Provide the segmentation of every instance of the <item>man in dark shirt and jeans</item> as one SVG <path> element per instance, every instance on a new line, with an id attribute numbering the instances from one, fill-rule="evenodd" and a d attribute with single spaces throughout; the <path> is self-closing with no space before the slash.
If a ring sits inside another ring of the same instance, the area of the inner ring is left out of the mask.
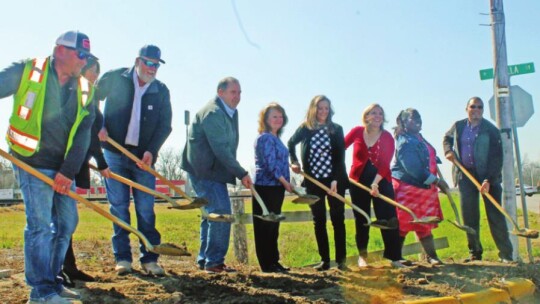
<path id="1" fill-rule="evenodd" d="M 499 130 L 492 124 L 483 118 L 483 101 L 478 97 L 471 97 L 468 102 L 466 108 L 468 118 L 456 122 L 445 135 L 443 141 L 443 146 L 446 158 L 452 162 L 456 160 L 460 161 L 466 169 L 472 173 L 482 184 L 480 192 L 490 194 L 500 203 L 502 195 L 502 174 L 503 153 L 500 134 Z M 468 244 L 470 255 L 464 262 L 481 260 L 483 251 L 479 236 L 479 192 L 475 185 L 454 165 L 454 180 L 459 188 L 462 213 L 464 224 L 476 230 L 476 235 L 467 234 Z M 512 245 L 509 238 L 507 224 L 505 218 L 501 212 L 483 196 L 484 203 L 491 232 L 499 252 L 500 261 L 506 263 L 512 261 Z"/>
<path id="2" fill-rule="evenodd" d="M 16 63 L 0 72 L 0 98 L 14 95 L 14 110 L 10 120 L 8 139 L 12 155 L 54 180 L 54 184 L 52 188 L 31 174 L 14 165 L 14 171 L 23 195 L 26 217 L 24 236 L 25 278 L 31 290 L 29 303 L 72 303 L 68 300 L 81 298 L 78 294 L 62 286 L 62 281 L 57 275 L 61 269 L 69 242 L 78 222 L 78 213 L 75 201 L 66 194 L 75 188 L 73 181 L 75 175 L 79 170 L 89 147 L 91 127 L 95 116 L 95 109 L 92 100 L 92 85 L 80 76 L 81 69 L 85 66 L 88 58 L 94 57 L 90 52 L 90 42 L 87 35 L 74 31 L 68 31 L 57 39 L 52 56 L 45 58 L 35 58 Z"/>

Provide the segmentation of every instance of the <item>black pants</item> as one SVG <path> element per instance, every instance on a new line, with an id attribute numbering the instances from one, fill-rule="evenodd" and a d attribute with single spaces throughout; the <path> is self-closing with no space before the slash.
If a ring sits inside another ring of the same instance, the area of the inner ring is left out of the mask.
<path id="1" fill-rule="evenodd" d="M 371 214 L 371 204 L 372 200 L 375 213 L 377 219 L 382 220 L 387 220 L 397 217 L 395 207 L 385 202 L 379 198 L 372 197 L 370 193 L 351 184 L 350 189 L 350 193 L 353 204 L 357 206 L 368 214 Z M 383 229 L 381 232 L 384 245 L 384 252 L 383 256 L 388 259 L 394 261 L 402 259 L 401 249 L 399 235 L 399 229 Z M 367 257 L 367 250 L 369 239 L 369 235 L 370 227 L 363 225 L 368 222 L 360 213 L 354 212 L 355 218 L 356 234 L 355 238 L 360 257 Z M 359 182 L 369 188 L 373 181 L 377 173 L 377 169 L 372 163 L 368 161 L 360 178 Z M 379 183 L 379 193 L 394 200 L 394 192 L 392 183 L 383 178 Z"/>
<path id="2" fill-rule="evenodd" d="M 480 223 L 479 192 L 475 185 L 463 174 L 460 174 L 458 181 L 462 215 L 464 224 L 472 228 L 476 231 L 476 235 L 467 234 L 469 252 L 473 255 L 482 258 L 483 248 L 480 241 Z M 499 251 L 499 257 L 505 259 L 512 260 L 513 247 L 510 241 L 506 219 L 502 213 L 484 196 L 482 196 L 485 208 L 491 234 Z M 497 202 L 501 202 L 502 192 L 502 188 L 500 184 L 490 184 L 490 188 L 489 192 Z M 479 180 L 477 174 L 471 169 L 471 173 Z"/>
<path id="3" fill-rule="evenodd" d="M 322 262 L 330 262 L 328 234 L 326 228 L 326 212 L 325 199 L 327 196 L 330 212 L 330 217 L 334 230 L 335 254 L 335 259 L 338 264 L 346 260 L 346 233 L 344 219 L 344 203 L 333 197 L 327 194 L 327 192 L 308 181 L 305 182 L 307 194 L 317 195 L 321 199 L 311 206 L 310 206 L 313 217 L 315 234 L 319 253 Z M 338 184 L 338 194 L 344 195 L 346 186 Z M 330 188 L 331 180 L 318 180 Z"/>
<path id="4" fill-rule="evenodd" d="M 77 271 L 78 269 L 76 265 L 76 260 L 73 249 L 72 240 L 73 240 L 71 237 L 69 244 L 66 254 L 63 266 L 63 270 L 68 273 L 72 273 Z"/>
<path id="5" fill-rule="evenodd" d="M 273 266 L 279 262 L 279 255 L 278 242 L 280 222 L 271 222 L 262 220 L 256 217 L 253 217 L 253 223 L 255 244 L 256 254 L 262 271 L 270 270 Z M 255 188 L 264 202 L 269 212 L 280 214 L 284 198 L 285 190 L 283 186 L 267 186 L 255 185 Z M 253 196 L 252 201 L 253 214 L 262 215 L 262 210 L 260 206 Z"/>

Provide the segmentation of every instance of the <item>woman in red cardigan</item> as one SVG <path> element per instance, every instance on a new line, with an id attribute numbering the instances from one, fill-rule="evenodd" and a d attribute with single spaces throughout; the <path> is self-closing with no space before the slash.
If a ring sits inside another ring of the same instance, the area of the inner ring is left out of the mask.
<path id="1" fill-rule="evenodd" d="M 349 174 L 350 178 L 372 189 L 369 193 L 355 186 L 350 186 L 350 193 L 353 203 L 370 215 L 372 199 L 377 220 L 396 220 L 396 211 L 394 207 L 378 198 L 379 193 L 394 199 L 394 192 L 391 178 L 390 163 L 393 157 L 395 145 L 392 135 L 384 129 L 385 117 L 383 108 L 378 104 L 372 104 L 365 109 L 362 116 L 362 126 L 354 127 L 345 137 L 345 144 L 346 148 L 353 144 L 353 162 Z M 402 258 L 399 234 L 397 229 L 381 230 L 384 246 L 384 257 L 390 260 L 393 267 L 401 268 L 410 263 Z M 358 267 L 368 267 L 367 258 L 367 250 L 369 238 L 369 226 L 365 226 L 367 220 L 355 211 L 356 242 L 359 253 Z"/>

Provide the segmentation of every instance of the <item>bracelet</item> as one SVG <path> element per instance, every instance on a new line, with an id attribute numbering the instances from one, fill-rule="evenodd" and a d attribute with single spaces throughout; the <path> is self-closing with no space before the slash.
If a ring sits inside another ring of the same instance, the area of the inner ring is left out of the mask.
<path id="1" fill-rule="evenodd" d="M 371 187 L 374 187 L 379 188 L 379 185 L 377 183 L 373 183 L 372 182 Z"/>

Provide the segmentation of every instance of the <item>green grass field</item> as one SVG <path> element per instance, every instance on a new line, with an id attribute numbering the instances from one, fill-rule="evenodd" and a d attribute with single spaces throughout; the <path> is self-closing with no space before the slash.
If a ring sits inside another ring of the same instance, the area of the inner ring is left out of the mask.
<path id="1" fill-rule="evenodd" d="M 280 250 L 283 263 L 291 266 L 298 267 L 315 263 L 319 261 L 313 230 L 313 225 L 310 221 L 292 223 L 282 222 L 280 230 Z M 191 210 L 187 211 L 168 209 L 166 204 L 158 204 L 156 208 L 158 229 L 162 235 L 162 242 L 167 242 L 179 244 L 185 242 L 195 256 L 199 246 L 199 232 L 200 210 Z M 80 205 L 80 222 L 74 237 L 75 242 L 80 241 L 106 241 L 110 239 L 112 232 L 112 226 L 110 222 L 88 208 Z M 3 219 L 0 223 L 0 248 L 23 248 L 24 212 L 22 208 L 5 208 L 0 210 L 0 215 Z M 448 237 L 449 247 L 438 251 L 439 255 L 443 260 L 450 258 L 457 260 L 464 258 L 468 255 L 465 233 L 444 220 L 433 233 L 436 238 Z M 481 238 L 484 249 L 484 258 L 490 260 L 497 260 L 497 251 L 490 234 L 482 206 L 481 225 Z M 347 234 L 347 250 L 348 256 L 357 256 L 357 251 L 354 237 L 355 231 L 353 220 L 346 220 Z M 379 230 L 372 228 L 370 233 L 369 252 L 384 249 Z M 249 263 L 253 265 L 257 264 L 254 251 L 253 232 L 251 224 L 247 226 L 249 253 Z M 446 197 L 441 195 L 441 202 L 446 219 L 454 220 L 454 215 Z M 286 200 L 283 211 L 310 211 L 306 205 L 296 205 Z M 529 224 L 532 229 L 540 229 L 538 214 L 529 214 Z M 520 238 L 520 255 L 524 261 L 528 261 L 525 239 Z M 537 257 L 540 253 L 539 240 L 533 240 L 533 255 Z M 328 219 L 328 232 L 330 237 L 331 257 L 333 257 L 332 227 Z M 415 236 L 411 233 L 407 236 L 406 244 L 415 242 Z M 251 201 L 246 198 L 246 213 L 251 212 Z M 234 255 L 231 243 L 228 260 L 233 261 Z M 107 204 L 101 204 L 103 208 L 108 209 Z M 415 260 L 417 255 L 407 257 Z M 456 194 L 455 201 L 459 200 Z M 523 219 L 519 219 L 520 225 Z"/>

